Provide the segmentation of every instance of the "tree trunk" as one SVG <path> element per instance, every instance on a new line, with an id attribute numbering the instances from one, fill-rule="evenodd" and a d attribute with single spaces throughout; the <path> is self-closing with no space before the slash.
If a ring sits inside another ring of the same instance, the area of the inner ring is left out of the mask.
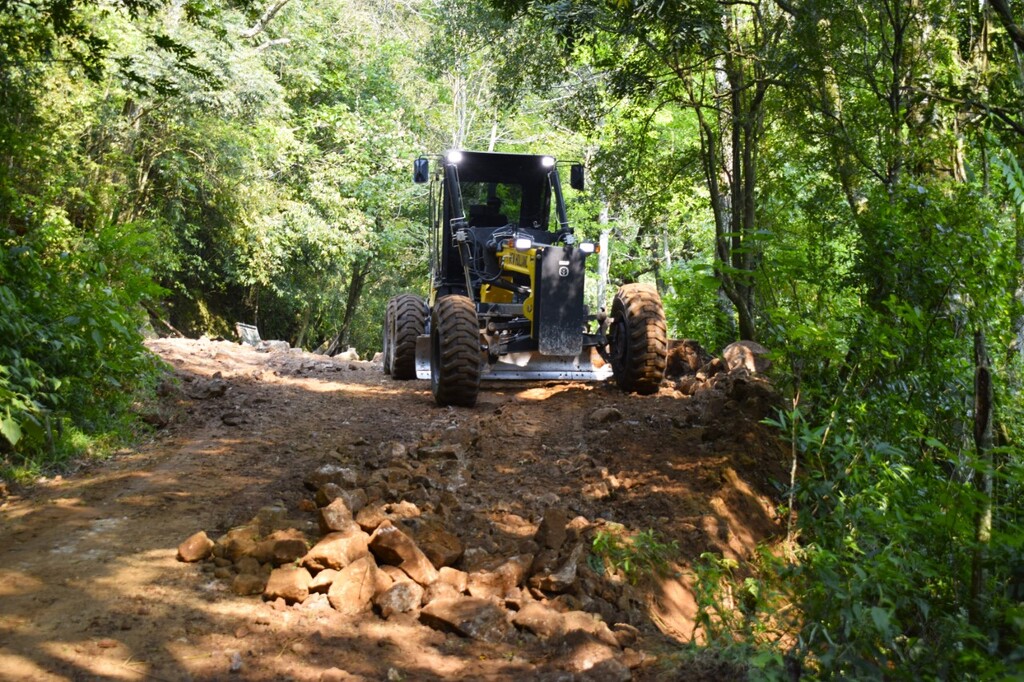
<path id="1" fill-rule="evenodd" d="M 311 313 L 312 307 L 307 304 L 304 308 L 301 318 L 300 327 L 294 343 L 295 347 L 302 348 L 304 347 L 306 335 L 310 325 Z"/>
<path id="2" fill-rule="evenodd" d="M 975 546 L 973 556 L 969 603 L 969 620 L 972 625 L 980 627 L 984 609 L 985 564 L 988 546 L 991 540 L 993 509 L 993 383 L 984 334 L 980 329 L 974 335 L 975 389 L 974 422 L 974 434 L 976 453 L 975 484 L 980 494 L 979 506 L 975 514 Z"/>
<path id="3" fill-rule="evenodd" d="M 1015 255 L 1018 266 L 1017 285 L 1014 295 L 1016 308 L 1011 321 L 1014 337 L 1015 348 L 1011 349 L 1017 356 L 1021 364 L 1021 368 L 1024 369 L 1024 210 L 1018 210 L 1016 217 L 1016 244 Z"/>
<path id="4" fill-rule="evenodd" d="M 372 260 L 369 256 L 354 262 L 351 270 L 345 309 L 340 328 L 328 346 L 326 355 L 333 356 L 348 346 L 350 329 L 367 279 L 371 268 Z"/>

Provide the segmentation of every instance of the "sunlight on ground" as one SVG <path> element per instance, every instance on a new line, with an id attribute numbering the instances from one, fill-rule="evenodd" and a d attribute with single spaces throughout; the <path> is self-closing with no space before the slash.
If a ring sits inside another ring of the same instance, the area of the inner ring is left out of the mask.
<path id="1" fill-rule="evenodd" d="M 396 388 L 391 388 L 370 384 L 346 382 L 340 378 L 298 377 L 282 376 L 273 378 L 272 385 L 296 388 L 309 392 L 326 394 L 335 393 L 342 393 L 360 397 L 379 396 L 404 396 L 423 391 L 430 387 L 424 382 L 409 382 Z"/>
<path id="2" fill-rule="evenodd" d="M 589 388 L 583 388 L 577 383 L 569 382 L 551 386 L 535 387 L 515 392 L 515 398 L 519 400 L 535 402 L 549 399 L 562 393 L 573 392 L 577 392 L 583 390 L 592 390 Z"/>
<path id="3" fill-rule="evenodd" d="M 44 584 L 39 578 L 20 571 L 9 569 L 0 569 L 0 597 L 14 595 L 32 591 L 36 591 L 42 588 Z"/>
<path id="4" fill-rule="evenodd" d="M 658 580 L 651 609 L 651 614 L 659 628 L 666 634 L 682 642 L 690 641 L 694 634 L 694 625 L 698 610 L 697 602 L 689 578 L 662 579 Z M 703 638 L 698 636 L 698 643 Z"/>
<path id="5" fill-rule="evenodd" d="M 0 676 L 3 675 L 2 671 L 18 670 L 20 674 L 31 675 L 30 679 L 35 680 L 62 679 L 49 673 L 29 658 L 21 656 L 6 654 L 0 652 Z"/>
<path id="6" fill-rule="evenodd" d="M 97 679 L 130 680 L 138 679 L 147 673 L 133 670 L 124 666 L 131 658 L 125 655 L 126 647 L 113 640 L 104 640 L 105 649 L 97 649 L 97 643 L 89 639 L 75 642 L 44 642 L 39 647 L 54 660 L 65 662 L 69 668 L 80 669 L 83 673 L 90 672 L 96 675 Z M 96 653 L 82 655 L 96 648 Z M 76 679 L 83 679 L 84 675 L 76 675 Z"/>

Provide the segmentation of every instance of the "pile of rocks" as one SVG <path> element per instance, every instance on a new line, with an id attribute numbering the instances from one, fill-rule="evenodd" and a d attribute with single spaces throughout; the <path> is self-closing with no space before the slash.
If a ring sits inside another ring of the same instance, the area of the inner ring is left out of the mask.
<path id="1" fill-rule="evenodd" d="M 599 675 L 600 679 L 628 679 L 644 657 L 632 647 L 638 637 L 634 614 L 639 601 L 633 588 L 592 569 L 586 560 L 587 536 L 595 526 L 582 517 L 571 519 L 563 508 L 549 508 L 537 525 L 520 519 L 531 532 L 514 539 L 515 553 L 490 552 L 478 546 L 467 549 L 459 535 L 448 530 L 453 526 L 470 535 L 451 511 L 458 503 L 450 493 L 436 494 L 419 505 L 407 499 L 394 499 L 393 489 L 375 484 L 397 477 L 395 467 L 385 466 L 367 475 L 347 467 L 327 463 L 307 478 L 306 485 L 316 493 L 305 507 L 317 519 L 289 519 L 284 508 L 264 508 L 251 522 L 231 530 L 214 542 L 202 531 L 181 543 L 177 553 L 181 561 L 208 561 L 215 576 L 228 581 L 236 595 L 261 595 L 266 600 L 305 609 L 330 608 L 349 616 L 368 615 L 388 619 L 404 614 L 431 628 L 486 642 L 532 641 L 557 652 L 548 657 L 554 668 Z M 389 444 L 381 448 L 385 458 L 409 458 L 404 446 Z M 425 447 L 415 455 L 435 457 L 439 454 Z"/>
<path id="2" fill-rule="evenodd" d="M 697 341 L 690 339 L 675 339 L 670 341 L 667 360 L 666 377 L 683 394 L 692 395 L 698 391 L 709 386 L 713 377 L 721 373 L 741 374 L 747 376 L 762 374 L 771 367 L 768 349 L 752 341 L 741 341 L 730 344 L 723 349 L 721 357 L 715 357 L 706 352 Z"/>

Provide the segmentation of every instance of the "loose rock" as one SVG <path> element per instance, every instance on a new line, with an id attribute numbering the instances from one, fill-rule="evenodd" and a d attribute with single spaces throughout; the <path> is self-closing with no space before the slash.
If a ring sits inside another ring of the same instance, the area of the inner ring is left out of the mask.
<path id="1" fill-rule="evenodd" d="M 565 541 L 567 535 L 566 530 L 568 515 L 565 509 L 559 508 L 548 509 L 544 515 L 534 539 L 541 547 L 558 551 Z"/>
<path id="2" fill-rule="evenodd" d="M 310 491 L 315 491 L 322 487 L 328 483 L 333 483 L 343 488 L 348 487 L 355 487 L 358 482 L 358 473 L 353 469 L 329 463 L 321 466 L 303 482 Z"/>
<path id="3" fill-rule="evenodd" d="M 459 537 L 447 531 L 440 521 L 432 519 L 416 527 L 414 531 L 414 538 L 417 544 L 435 567 L 452 566 L 463 556 L 464 547 Z"/>
<path id="4" fill-rule="evenodd" d="M 561 613 L 538 602 L 532 602 L 523 606 L 513 617 L 513 623 L 517 626 L 545 639 L 561 636 L 565 631 L 565 617 Z"/>
<path id="5" fill-rule="evenodd" d="M 308 548 L 308 544 L 305 536 L 302 532 L 295 529 L 289 529 L 274 532 L 265 539 L 259 542 L 250 555 L 262 563 L 270 563 L 276 566 L 292 563 L 306 554 Z"/>
<path id="6" fill-rule="evenodd" d="M 310 573 L 303 567 L 290 566 L 274 569 L 270 576 L 263 594 L 265 600 L 272 601 L 281 598 L 290 604 L 303 602 L 309 595 L 309 586 L 312 580 Z"/>
<path id="7" fill-rule="evenodd" d="M 248 573 L 235 575 L 232 580 L 231 587 L 231 591 L 235 594 L 241 596 L 247 596 L 263 593 L 267 583 L 267 578 L 260 574 L 251 574 Z"/>
<path id="8" fill-rule="evenodd" d="M 368 547 L 369 535 L 361 531 L 355 531 L 350 533 L 331 533 L 323 537 L 317 544 L 312 547 L 302 559 L 302 564 L 314 570 L 320 570 L 328 568 L 342 569 L 369 553 Z"/>
<path id="9" fill-rule="evenodd" d="M 319 593 L 326 594 L 340 572 L 334 569 L 324 569 L 315 575 L 309 585 L 309 591 L 312 593 Z"/>
<path id="10" fill-rule="evenodd" d="M 424 588 L 409 579 L 401 582 L 396 582 L 374 598 L 374 603 L 380 610 L 382 617 L 387 618 L 396 613 L 403 613 L 411 611 L 419 607 L 424 595 Z"/>
<path id="11" fill-rule="evenodd" d="M 212 554 L 215 544 L 207 535 L 204 531 L 199 531 L 188 538 L 178 546 L 177 555 L 178 560 L 185 562 L 193 562 L 205 560 Z"/>
<path id="12" fill-rule="evenodd" d="M 222 557 L 234 562 L 246 555 L 251 555 L 257 546 L 259 535 L 258 527 L 249 525 L 236 528 L 229 531 L 217 541 L 213 550 L 214 555 Z"/>
<path id="13" fill-rule="evenodd" d="M 321 532 L 326 534 L 332 532 L 346 532 L 357 530 L 359 525 L 354 521 L 353 513 L 344 499 L 340 496 L 319 510 L 318 521 Z"/>
<path id="14" fill-rule="evenodd" d="M 425 587 L 439 579 L 437 570 L 412 539 L 389 521 L 385 521 L 374 532 L 370 538 L 369 547 L 371 551 L 381 562 L 398 566 L 414 580 Z"/>
<path id="15" fill-rule="evenodd" d="M 369 609 L 378 587 L 378 568 L 372 556 L 365 556 L 342 569 L 335 578 L 328 592 L 328 598 L 333 608 L 344 615 L 354 615 Z"/>
<path id="16" fill-rule="evenodd" d="M 575 585 L 577 578 L 578 563 L 583 553 L 583 544 L 576 546 L 563 566 L 553 573 L 543 573 L 535 575 L 529 581 L 530 586 L 537 588 L 546 592 L 565 592 Z"/>
<path id="17" fill-rule="evenodd" d="M 762 373 L 771 367 L 768 349 L 754 341 L 744 340 L 729 344 L 723 351 L 723 357 L 726 368 L 730 371 L 742 368 L 752 373 Z"/>
<path id="18" fill-rule="evenodd" d="M 397 503 L 380 503 L 367 506 L 360 510 L 356 517 L 357 522 L 366 532 L 372 532 L 387 520 L 397 524 L 405 519 L 418 518 L 421 514 L 420 510 L 414 503 L 404 500 Z"/>
<path id="19" fill-rule="evenodd" d="M 588 420 L 589 424 L 606 424 L 619 421 L 623 418 L 621 411 L 614 407 L 603 407 L 595 410 L 589 415 Z"/>
<path id="20" fill-rule="evenodd" d="M 476 571 L 469 574 L 468 589 L 471 596 L 476 597 L 492 597 L 503 598 L 510 593 L 523 582 L 526 574 L 533 561 L 533 555 L 520 555 L 511 558 L 497 568 L 491 571 Z"/>
<path id="21" fill-rule="evenodd" d="M 457 592 L 461 593 L 466 592 L 468 585 L 468 574 L 463 571 L 449 567 L 442 567 L 439 571 L 439 580 L 453 587 Z"/>
<path id="22" fill-rule="evenodd" d="M 510 630 L 510 626 L 507 612 L 491 600 L 468 597 L 461 597 L 452 599 L 438 599 L 425 606 L 420 613 L 420 620 L 431 627 L 463 636 L 490 642 L 500 642 L 506 638 Z"/>

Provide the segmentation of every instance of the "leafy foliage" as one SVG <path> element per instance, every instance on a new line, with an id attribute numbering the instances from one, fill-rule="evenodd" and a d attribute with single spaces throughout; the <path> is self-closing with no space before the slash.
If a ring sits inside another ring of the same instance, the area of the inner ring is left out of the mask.
<path id="1" fill-rule="evenodd" d="M 663 542 L 653 529 L 629 534 L 622 525 L 612 524 L 607 528 L 599 530 L 592 541 L 591 564 L 600 572 L 619 573 L 631 584 L 635 584 L 645 576 L 665 573 L 674 557 L 678 555 L 679 548 L 676 542 Z"/>

